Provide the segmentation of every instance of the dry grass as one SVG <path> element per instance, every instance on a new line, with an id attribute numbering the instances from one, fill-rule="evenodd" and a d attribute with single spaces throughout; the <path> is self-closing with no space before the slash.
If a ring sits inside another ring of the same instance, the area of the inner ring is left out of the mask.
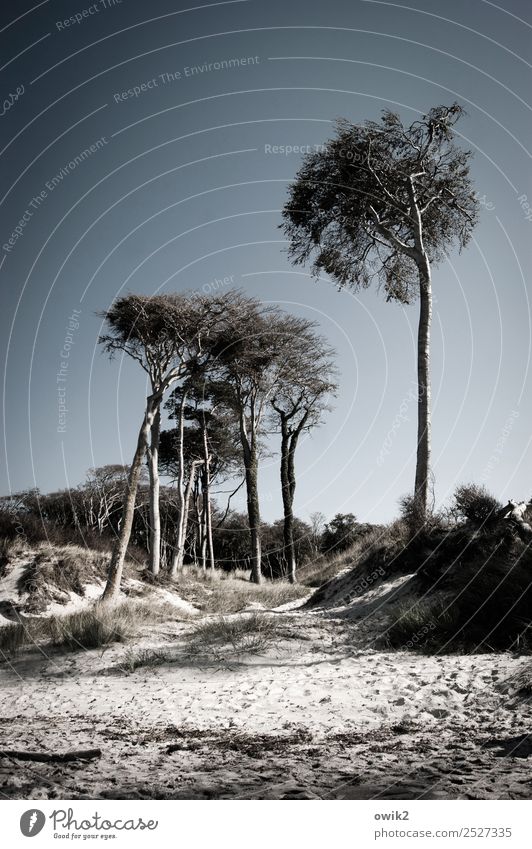
<path id="1" fill-rule="evenodd" d="M 18 583 L 18 591 L 27 595 L 25 606 L 28 612 L 41 613 L 50 602 L 67 603 L 70 599 L 70 593 L 75 593 L 83 597 L 85 585 L 105 579 L 107 568 L 108 556 L 101 552 L 96 552 L 74 545 L 58 546 L 40 545 L 34 552 L 33 558 L 25 567 Z"/>
<path id="2" fill-rule="evenodd" d="M 514 674 L 499 685 L 497 689 L 506 692 L 514 693 L 529 700 L 532 695 L 532 664 L 527 662 L 517 670 Z"/>
<path id="3" fill-rule="evenodd" d="M 143 625 L 171 620 L 180 621 L 182 612 L 169 603 L 161 603 L 146 601 L 131 601 L 127 600 L 115 606 L 94 605 L 83 610 L 62 616 L 41 617 L 29 618 L 19 623 L 11 624 L 0 628 L 0 651 L 12 656 L 24 648 L 49 645 L 76 651 L 101 647 L 116 642 L 124 642 L 135 636 Z"/>
<path id="4" fill-rule="evenodd" d="M 324 554 L 305 564 L 298 571 L 299 583 L 312 588 L 319 588 L 336 577 L 344 570 L 360 566 L 361 574 L 366 567 L 370 571 L 377 566 L 386 564 L 388 572 L 394 570 L 394 561 L 398 553 L 405 548 L 407 530 L 404 522 L 399 520 L 386 526 L 376 526 L 370 531 L 361 535 L 349 548 L 336 554 L 330 555 Z"/>
<path id="5" fill-rule="evenodd" d="M 261 652 L 280 639 L 282 635 L 282 628 L 277 618 L 260 612 L 255 612 L 236 618 L 229 618 L 221 615 L 200 624 L 189 634 L 187 639 L 193 648 L 200 652 L 205 652 L 221 650 L 228 650 L 232 656 L 257 653 Z"/>
<path id="6" fill-rule="evenodd" d="M 171 661 L 170 655 L 163 651 L 152 649 L 141 649 L 137 650 L 130 648 L 125 651 L 120 667 L 124 670 L 130 673 L 134 672 L 137 668 L 148 667 L 153 667 L 162 665 Z"/>
<path id="7" fill-rule="evenodd" d="M 188 567 L 186 571 L 178 578 L 176 589 L 180 597 L 193 603 L 207 614 L 215 613 L 227 615 L 241 611 L 249 605 L 258 603 L 269 610 L 301 598 L 308 594 L 308 588 L 297 584 L 293 585 L 281 580 L 273 581 L 265 580 L 262 584 L 257 585 L 249 581 L 249 573 L 240 571 L 228 573 L 221 570 L 205 571 Z"/>
<path id="8" fill-rule="evenodd" d="M 336 576 L 342 570 L 353 564 L 353 557 L 352 548 L 334 555 L 319 555 L 314 559 L 305 564 L 299 569 L 298 574 L 300 584 L 308 588 L 317 588 Z"/>
<path id="9" fill-rule="evenodd" d="M 425 651 L 437 649 L 442 640 L 441 633 L 446 633 L 453 628 L 453 615 L 441 594 L 428 600 L 417 600 L 409 603 L 403 602 L 395 606 L 392 612 L 392 622 L 383 636 L 382 642 L 385 647 L 406 650 L 421 649 Z"/>

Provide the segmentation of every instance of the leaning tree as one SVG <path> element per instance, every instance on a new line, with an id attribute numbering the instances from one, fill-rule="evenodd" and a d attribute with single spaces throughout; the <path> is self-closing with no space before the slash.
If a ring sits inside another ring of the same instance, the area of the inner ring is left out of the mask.
<path id="1" fill-rule="evenodd" d="M 292 335 L 287 332 L 285 315 L 280 308 L 272 305 L 265 306 L 255 299 L 245 297 L 241 295 L 238 307 L 227 316 L 224 332 L 220 334 L 218 342 L 216 379 L 211 382 L 211 391 L 218 401 L 233 412 L 239 431 L 245 477 L 249 526 L 251 541 L 251 579 L 256 583 L 261 583 L 261 524 L 258 485 L 259 455 L 271 398 L 283 375 L 283 370 L 290 358 L 290 350 L 294 341 Z"/>
<path id="2" fill-rule="evenodd" d="M 119 592 L 122 572 L 133 521 L 137 490 L 143 462 L 147 452 L 150 477 L 150 568 L 155 575 L 159 573 L 161 530 L 160 526 L 158 461 L 161 402 L 167 390 L 177 381 L 184 378 L 208 349 L 208 340 L 216 330 L 223 311 L 219 299 L 182 294 L 171 294 L 148 296 L 131 294 L 117 299 L 103 315 L 107 330 L 98 340 L 111 357 L 120 351 L 139 363 L 148 376 L 149 388 L 135 452 L 126 483 L 121 525 L 110 563 L 108 577 L 102 600 L 107 601 L 113 600 Z"/>
<path id="3" fill-rule="evenodd" d="M 289 252 L 294 264 L 305 264 L 310 258 L 315 277 L 323 270 L 341 287 L 368 287 L 375 278 L 382 284 L 388 300 L 408 304 L 418 295 L 420 300 L 418 339 L 418 418 L 417 455 L 414 496 L 420 519 L 426 517 L 429 492 L 431 433 L 430 400 L 430 336 L 432 309 L 431 267 L 443 259 L 447 250 L 455 243 L 461 248 L 467 244 L 478 217 L 479 204 L 474 193 L 469 173 L 470 153 L 456 145 L 454 125 L 464 112 L 457 103 L 435 107 L 409 126 L 404 125 L 397 114 L 385 110 L 380 122 L 368 121 L 359 126 L 344 120 L 338 122 L 335 137 L 327 142 L 322 150 L 307 155 L 290 189 L 289 199 L 284 208 L 282 227 L 289 240 Z"/>

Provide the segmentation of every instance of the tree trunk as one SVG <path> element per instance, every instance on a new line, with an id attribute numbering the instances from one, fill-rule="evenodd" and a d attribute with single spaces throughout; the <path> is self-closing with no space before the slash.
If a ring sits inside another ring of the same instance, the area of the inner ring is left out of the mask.
<path id="1" fill-rule="evenodd" d="M 196 491 L 196 496 L 195 507 L 197 518 L 197 523 L 200 561 L 200 567 L 204 572 L 207 567 L 207 547 L 206 524 L 205 498 L 204 493 L 204 472 L 202 472 L 198 479 L 198 484 L 201 484 L 201 492 L 199 485 Z"/>
<path id="2" fill-rule="evenodd" d="M 254 449 L 250 455 L 245 469 L 246 475 L 248 517 L 251 537 L 251 580 L 258 585 L 262 582 L 261 559 L 260 512 L 258 492 L 258 463 Z"/>
<path id="3" fill-rule="evenodd" d="M 158 464 L 159 454 L 160 424 L 160 406 L 154 416 L 150 437 L 150 445 L 148 451 L 150 486 L 150 560 L 149 567 L 152 575 L 158 576 L 160 569 L 161 531 L 160 508 L 160 485 Z"/>
<path id="4" fill-rule="evenodd" d="M 295 490 L 294 457 L 295 445 L 291 446 L 291 440 L 286 421 L 282 420 L 281 425 L 282 430 L 281 439 L 281 462 L 280 466 L 281 486 L 284 518 L 283 531 L 284 558 L 287 566 L 287 573 L 290 583 L 296 583 L 296 561 L 293 537 L 293 501 Z"/>
<path id="5" fill-rule="evenodd" d="M 212 516 L 210 492 L 210 451 L 208 441 L 207 429 L 204 421 L 202 425 L 203 439 L 204 463 L 203 490 L 205 531 L 207 554 L 208 554 L 209 568 L 214 569 L 215 567 L 212 526 Z"/>
<path id="6" fill-rule="evenodd" d="M 241 409 L 239 427 L 244 460 L 247 501 L 248 521 L 251 539 L 251 581 L 257 584 L 262 583 L 261 556 L 260 511 L 258 492 L 258 468 L 257 445 L 255 427 L 254 406 L 252 403 L 251 418 L 251 433 L 248 439 L 244 409 Z"/>
<path id="7" fill-rule="evenodd" d="M 182 536 L 182 541 L 178 546 L 176 543 L 170 569 L 170 577 L 175 578 L 183 565 L 185 545 L 188 528 L 188 522 L 191 494 L 194 488 L 196 477 L 198 463 L 192 462 L 189 478 L 184 492 L 183 509 L 183 521 L 180 525 Z"/>
<path id="8" fill-rule="evenodd" d="M 183 564 L 186 533 L 186 521 L 185 500 L 184 477 L 184 416 L 187 394 L 185 390 L 181 396 L 178 421 L 178 464 L 177 489 L 177 499 L 178 513 L 175 548 L 170 571 L 171 577 L 175 577 L 177 572 L 181 570 Z"/>
<path id="9" fill-rule="evenodd" d="M 420 302 L 420 310 L 418 334 L 418 424 L 415 487 L 415 501 L 420 521 L 424 521 L 427 515 L 429 498 L 431 439 L 431 394 L 430 371 L 430 345 L 432 310 L 431 272 L 428 258 L 424 254 L 423 261 L 419 264 Z"/>
<path id="10" fill-rule="evenodd" d="M 124 562 L 131 533 L 134 515 L 137 490 L 143 461 L 146 453 L 150 431 L 159 402 L 150 395 L 147 400 L 146 410 L 143 422 L 139 432 L 135 454 L 130 469 L 126 486 L 119 535 L 115 544 L 109 568 L 106 586 L 101 599 L 102 602 L 111 602 L 115 600 L 119 593 Z"/>

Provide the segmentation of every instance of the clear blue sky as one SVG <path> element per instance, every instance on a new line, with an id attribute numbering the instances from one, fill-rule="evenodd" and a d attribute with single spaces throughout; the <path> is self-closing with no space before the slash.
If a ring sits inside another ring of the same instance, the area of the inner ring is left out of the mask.
<path id="1" fill-rule="evenodd" d="M 0 256 L 3 398 L 2 493 L 38 485 L 43 491 L 77 485 L 91 466 L 130 461 L 143 408 L 144 377 L 134 363 L 106 360 L 96 347 L 101 321 L 94 315 L 122 292 L 208 291 L 221 280 L 315 320 L 339 353 L 341 394 L 325 425 L 300 446 L 297 514 L 351 512 L 368 521 L 384 521 L 395 515 L 398 497 L 413 487 L 416 413 L 414 399 L 416 308 L 386 304 L 377 290 L 338 293 L 328 281 L 313 282 L 304 269 L 289 266 L 278 224 L 287 186 L 302 161 L 298 152 L 273 152 L 274 146 L 315 146 L 331 136 L 335 118 L 377 119 L 382 108 L 396 108 L 408 122 L 434 105 L 458 100 L 470 114 L 458 125 L 465 145 L 475 151 L 472 172 L 484 208 L 473 243 L 462 255 L 452 254 L 434 273 L 433 440 L 437 503 L 444 502 L 459 482 L 482 481 L 501 498 L 531 496 L 531 321 L 529 290 L 532 231 L 532 187 L 530 178 L 532 17 L 526 0 L 493 3 L 482 0 L 412 0 L 413 5 L 355 0 L 194 3 L 122 1 L 2 3 L 2 142 Z M 268 520 L 281 514 L 277 465 L 271 458 L 261 468 L 262 510 Z M 70 316 L 79 316 L 79 327 L 73 330 L 64 382 L 57 383 Z M 64 432 L 58 432 L 58 385 L 65 389 Z"/>

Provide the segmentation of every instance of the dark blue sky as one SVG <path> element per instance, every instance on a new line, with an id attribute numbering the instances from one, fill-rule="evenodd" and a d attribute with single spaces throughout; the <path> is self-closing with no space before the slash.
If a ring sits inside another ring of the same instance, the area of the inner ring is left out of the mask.
<path id="1" fill-rule="evenodd" d="M 416 414 L 414 398 L 416 308 L 387 304 L 376 290 L 338 293 L 328 281 L 313 282 L 304 269 L 289 266 L 278 226 L 287 186 L 299 167 L 301 155 L 286 148 L 319 144 L 332 135 L 335 118 L 377 119 L 382 108 L 397 109 L 408 123 L 435 104 L 459 101 L 469 113 L 459 126 L 463 144 L 475 151 L 472 171 L 482 204 L 482 217 L 471 246 L 461 255 L 451 254 L 434 273 L 434 468 L 438 504 L 446 500 L 459 481 L 482 481 L 500 497 L 530 497 L 531 319 L 528 289 L 532 235 L 532 188 L 530 179 L 532 20 L 526 0 L 497 4 L 480 0 L 434 0 L 413 5 L 355 0 L 200 3 L 45 1 L 32 6 L 25 2 L 2 2 L 1 230 L 1 335 L 4 364 L 2 492 L 38 485 L 43 491 L 78 484 L 89 466 L 130 460 L 143 407 L 144 380 L 134 363 L 105 360 L 96 347 L 101 321 L 94 315 L 122 292 L 205 291 L 230 284 L 317 321 L 339 352 L 341 395 L 325 426 L 303 442 L 299 458 L 298 514 L 351 512 L 368 521 L 391 518 L 399 496 L 413 487 Z M 270 519 L 280 514 L 277 464 L 273 458 L 262 467 L 263 515 Z M 59 432 L 58 405 L 64 397 L 67 409 Z"/>

